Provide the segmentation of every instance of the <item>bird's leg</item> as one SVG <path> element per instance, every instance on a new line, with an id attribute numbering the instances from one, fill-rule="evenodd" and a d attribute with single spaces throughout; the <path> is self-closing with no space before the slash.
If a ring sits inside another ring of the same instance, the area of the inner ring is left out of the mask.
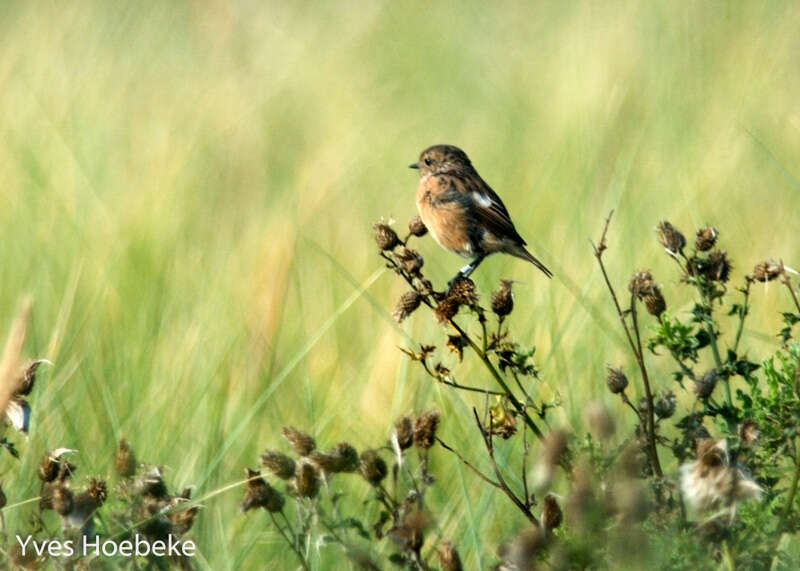
<path id="1" fill-rule="evenodd" d="M 485 255 L 480 255 L 471 262 L 459 270 L 455 277 L 447 284 L 450 286 L 459 279 L 468 278 L 474 271 L 483 260 L 485 257 Z"/>

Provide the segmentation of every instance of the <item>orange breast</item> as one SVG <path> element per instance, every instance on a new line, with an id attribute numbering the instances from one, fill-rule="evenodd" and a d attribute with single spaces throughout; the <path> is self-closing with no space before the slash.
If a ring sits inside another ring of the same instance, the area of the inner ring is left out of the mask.
<path id="1" fill-rule="evenodd" d="M 435 178 L 430 177 L 421 180 L 417 191 L 416 200 L 420 216 L 434 239 L 444 248 L 464 257 L 472 257 L 474 253 L 469 237 L 468 228 L 469 219 L 465 208 L 457 202 L 437 202 L 436 198 L 441 193 L 440 186 Z"/>

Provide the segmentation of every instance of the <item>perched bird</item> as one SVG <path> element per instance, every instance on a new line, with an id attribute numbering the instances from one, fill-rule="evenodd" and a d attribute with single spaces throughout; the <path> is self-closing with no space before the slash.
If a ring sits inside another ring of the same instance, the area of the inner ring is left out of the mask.
<path id="1" fill-rule="evenodd" d="M 422 220 L 437 242 L 444 248 L 472 261 L 458 272 L 460 276 L 467 277 L 476 269 L 486 256 L 498 252 L 510 254 L 528 261 L 537 267 L 549 278 L 553 274 L 525 248 L 526 242 L 518 233 L 505 206 L 500 198 L 475 170 L 465 152 L 452 145 L 435 145 L 423 151 L 418 162 L 411 164 L 409 168 L 418 169 L 421 177 L 416 196 L 416 201 Z"/>

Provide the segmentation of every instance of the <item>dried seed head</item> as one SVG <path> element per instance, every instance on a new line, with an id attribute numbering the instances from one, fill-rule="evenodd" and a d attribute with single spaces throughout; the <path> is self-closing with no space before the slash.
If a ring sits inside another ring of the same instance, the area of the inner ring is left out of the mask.
<path id="1" fill-rule="evenodd" d="M 388 471 L 386 463 L 380 456 L 376 450 L 367 450 L 362 453 L 360 463 L 360 472 L 367 482 L 374 486 L 378 486 L 382 480 L 386 477 Z"/>
<path id="2" fill-rule="evenodd" d="M 501 280 L 497 290 L 492 293 L 491 300 L 492 311 L 499 317 L 503 317 L 509 314 L 513 311 L 514 304 L 512 286 L 513 282 L 509 280 Z"/>
<path id="3" fill-rule="evenodd" d="M 30 361 L 23 366 L 20 372 L 17 382 L 17 386 L 13 394 L 18 397 L 27 396 L 33 389 L 35 383 L 37 370 L 41 364 L 51 362 L 41 359 L 40 360 Z"/>
<path id="4" fill-rule="evenodd" d="M 622 393 L 628 385 L 628 380 L 621 368 L 616 369 L 609 367 L 606 379 L 606 383 L 610 391 L 614 394 Z"/>
<path id="5" fill-rule="evenodd" d="M 57 479 L 61 481 L 65 480 L 70 477 L 76 471 L 76 466 L 68 462 L 64 456 L 68 453 L 73 451 L 65 448 L 59 448 L 45 454 L 44 458 L 40 464 L 37 472 L 40 479 L 45 482 L 51 482 Z"/>
<path id="6" fill-rule="evenodd" d="M 784 273 L 784 268 L 782 263 L 777 262 L 773 259 L 769 259 L 764 261 L 763 261 L 756 265 L 753 270 L 753 278 L 758 281 L 763 282 L 772 281 Z"/>
<path id="7" fill-rule="evenodd" d="M 386 223 L 379 223 L 374 225 L 375 235 L 375 240 L 379 248 L 384 251 L 393 250 L 396 246 L 400 244 L 400 240 L 394 230 Z"/>
<path id="8" fill-rule="evenodd" d="M 137 465 L 135 455 L 132 449 L 126 439 L 122 438 L 119 442 L 117 451 L 115 457 L 115 468 L 118 474 L 125 478 L 131 477 L 135 474 Z"/>
<path id="9" fill-rule="evenodd" d="M 710 279 L 714 281 L 727 282 L 729 279 L 732 266 L 725 251 L 715 250 L 709 256 L 707 265 L 705 269 L 705 275 Z"/>
<path id="10" fill-rule="evenodd" d="M 698 230 L 696 234 L 695 243 L 695 248 L 700 251 L 709 251 L 715 244 L 719 233 L 713 226 L 708 226 Z"/>
<path id="11" fill-rule="evenodd" d="M 675 394 L 671 391 L 666 391 L 657 397 L 654 404 L 654 411 L 657 417 L 661 419 L 666 419 L 671 417 L 675 413 L 676 407 L 676 399 Z"/>
<path id="12" fill-rule="evenodd" d="M 427 229 L 423 221 L 419 216 L 416 216 L 410 220 L 408 225 L 409 231 L 413 236 L 419 237 L 423 236 L 427 233 Z"/>
<path id="13" fill-rule="evenodd" d="M 394 428 L 395 433 L 398 444 L 401 450 L 408 450 L 413 444 L 413 426 L 411 417 L 406 415 L 399 419 Z"/>
<path id="14" fill-rule="evenodd" d="M 290 426 L 288 427 L 284 427 L 282 431 L 283 435 L 297 454 L 300 456 L 306 456 L 314 450 L 316 446 L 314 439 L 309 435 Z"/>
<path id="15" fill-rule="evenodd" d="M 358 454 L 354 447 L 346 443 L 340 443 L 336 448 L 328 452 L 313 451 L 309 458 L 319 469 L 326 473 L 331 474 L 343 472 L 352 472 L 358 469 L 359 461 Z"/>
<path id="16" fill-rule="evenodd" d="M 295 474 L 295 461 L 290 457 L 275 450 L 267 449 L 261 456 L 261 465 L 267 469 L 274 476 L 284 480 L 292 478 Z"/>
<path id="17" fill-rule="evenodd" d="M 447 297 L 452 299 L 461 305 L 476 306 L 479 301 L 476 291 L 475 283 L 471 279 L 461 276 L 457 276 L 453 281 L 450 286 L 447 293 Z"/>
<path id="18" fill-rule="evenodd" d="M 657 285 L 653 278 L 652 274 L 648 271 L 639 271 L 634 273 L 629 283 L 628 288 L 629 292 L 637 297 L 638 299 L 643 300 L 647 294 L 651 294 Z"/>
<path id="19" fill-rule="evenodd" d="M 451 297 L 446 297 L 439 301 L 434 311 L 438 321 L 441 323 L 446 323 L 455 316 L 458 312 L 460 305 L 457 300 Z"/>
<path id="20" fill-rule="evenodd" d="M 544 499 L 544 504 L 541 515 L 541 521 L 544 528 L 548 531 L 558 528 L 562 522 L 563 518 L 563 513 L 555 497 L 551 494 L 547 494 Z"/>
<path id="21" fill-rule="evenodd" d="M 312 498 L 316 496 L 319 490 L 320 484 L 320 480 L 318 471 L 314 464 L 306 459 L 301 459 L 297 465 L 295 480 L 295 489 L 299 497 Z"/>
<path id="22" fill-rule="evenodd" d="M 241 511 L 246 512 L 252 509 L 262 507 L 271 512 L 279 512 L 283 507 L 285 499 L 278 491 L 273 488 L 260 476 L 260 472 L 248 469 L 245 470 L 248 480 L 248 487 L 241 505 Z"/>
<path id="23" fill-rule="evenodd" d="M 739 437 L 744 445 L 751 446 L 756 443 L 760 435 L 760 429 L 758 423 L 752 420 L 745 420 L 739 427 Z"/>
<path id="24" fill-rule="evenodd" d="M 62 517 L 69 515 L 72 511 L 74 506 L 74 500 L 73 493 L 65 486 L 58 485 L 52 492 L 52 509 Z"/>
<path id="25" fill-rule="evenodd" d="M 408 274 L 413 275 L 418 274 L 424 264 L 424 259 L 417 251 L 407 248 L 402 248 L 398 254 L 397 252 L 397 258 L 399 262 L 400 268 Z"/>
<path id="26" fill-rule="evenodd" d="M 439 543 L 437 554 L 443 571 L 461 571 L 463 569 L 459 554 L 454 544 L 450 540 L 445 540 Z"/>
<path id="27" fill-rule="evenodd" d="M 651 292 L 644 296 L 644 303 L 648 312 L 652 315 L 658 317 L 666 310 L 666 302 L 658 287 L 653 287 Z"/>
<path id="28" fill-rule="evenodd" d="M 693 390 L 697 397 L 703 399 L 708 398 L 712 393 L 718 381 L 718 377 L 716 369 L 711 369 L 703 375 L 695 380 Z"/>
<path id="29" fill-rule="evenodd" d="M 674 254 L 679 254 L 683 249 L 686 243 L 686 240 L 683 234 L 668 221 L 660 221 L 657 227 L 658 238 L 661 244 L 665 249 Z"/>
<path id="30" fill-rule="evenodd" d="M 413 436 L 416 446 L 421 449 L 428 449 L 433 446 L 440 418 L 440 412 L 437 410 L 431 410 L 418 417 L 414 424 Z"/>
<path id="31" fill-rule="evenodd" d="M 615 433 L 615 424 L 607 408 L 600 401 L 591 401 L 584 409 L 584 416 L 586 421 L 594 436 L 601 440 L 609 439 Z"/>
<path id="32" fill-rule="evenodd" d="M 421 303 L 422 297 L 417 291 L 412 290 L 403 294 L 399 300 L 392 313 L 393 318 L 399 323 L 403 321 L 417 309 Z"/>
<path id="33" fill-rule="evenodd" d="M 89 484 L 87 490 L 88 495 L 94 500 L 97 506 L 103 505 L 107 497 L 107 485 L 105 480 L 94 478 L 90 478 Z"/>

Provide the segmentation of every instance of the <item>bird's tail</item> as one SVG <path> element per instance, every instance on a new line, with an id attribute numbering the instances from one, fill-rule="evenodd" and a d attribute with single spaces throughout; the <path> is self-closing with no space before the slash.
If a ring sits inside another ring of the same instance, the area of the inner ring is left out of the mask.
<path id="1" fill-rule="evenodd" d="M 548 278 L 552 278 L 553 274 L 545 265 L 534 256 L 524 247 L 520 245 L 514 248 L 510 253 L 515 256 L 530 262 L 544 273 Z"/>

